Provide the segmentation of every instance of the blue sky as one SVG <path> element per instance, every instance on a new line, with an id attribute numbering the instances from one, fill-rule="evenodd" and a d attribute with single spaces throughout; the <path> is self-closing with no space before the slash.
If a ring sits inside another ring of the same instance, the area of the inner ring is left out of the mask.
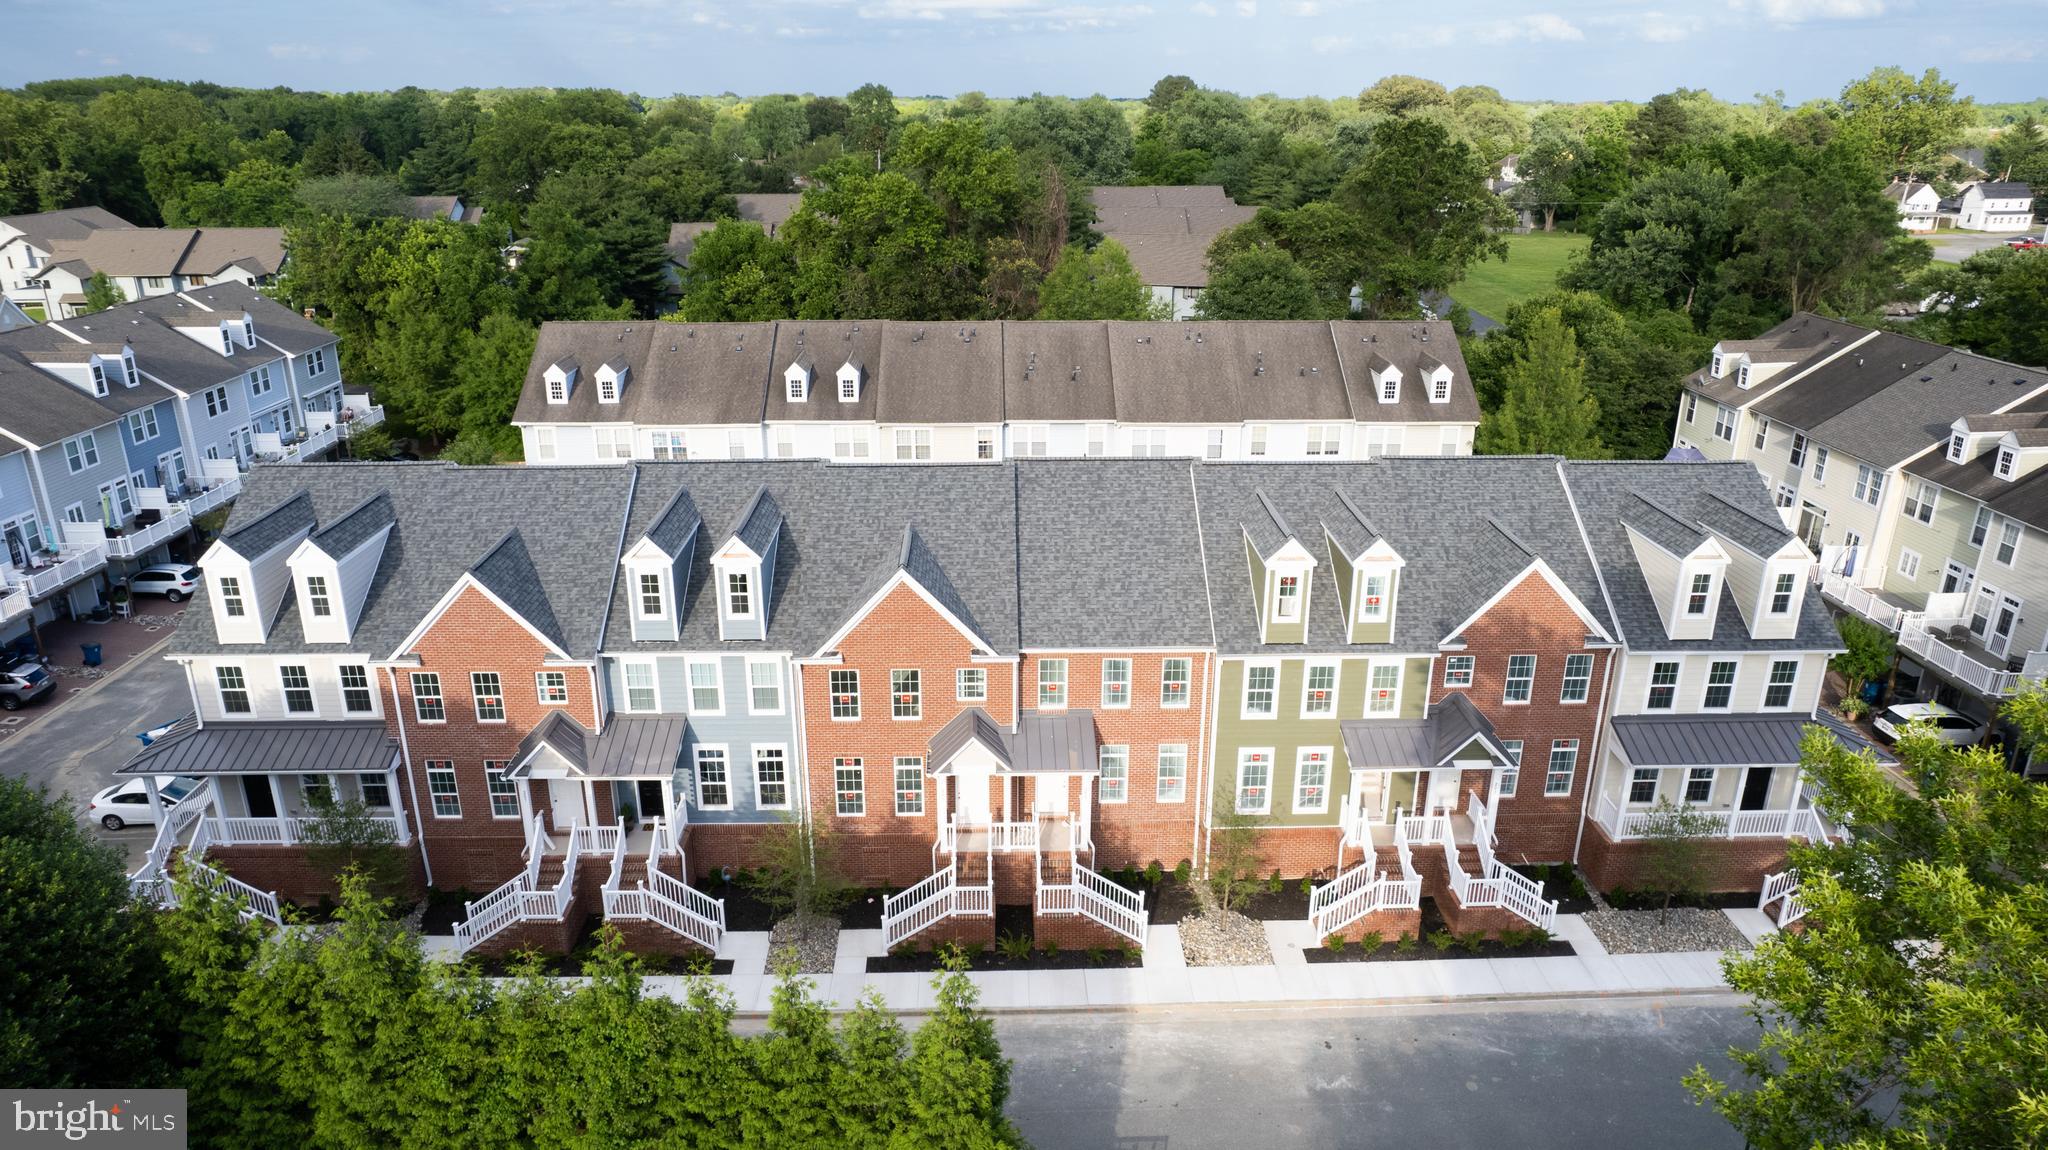
<path id="1" fill-rule="evenodd" d="M 903 95 L 984 92 L 1140 95 L 1170 71 L 1243 94 L 1350 96 L 1386 73 L 1416 73 L 1450 84 L 1489 83 L 1513 99 L 1640 99 L 1677 86 L 1703 87 L 1732 100 L 1781 89 L 1792 102 L 1830 94 L 1877 64 L 1938 68 L 1981 101 L 2021 100 L 2048 94 L 2048 2 L 2019 0 L 1472 0 L 1446 6 L 1393 0 L 494 0 L 432 4 L 379 0 L 268 3 L 5 0 L 0 20 L 16 49 L 0 55 L 0 87 L 41 79 L 126 72 L 237 85 L 330 89 L 533 85 L 617 87 L 645 94 L 794 91 L 841 93 L 873 79 Z"/>

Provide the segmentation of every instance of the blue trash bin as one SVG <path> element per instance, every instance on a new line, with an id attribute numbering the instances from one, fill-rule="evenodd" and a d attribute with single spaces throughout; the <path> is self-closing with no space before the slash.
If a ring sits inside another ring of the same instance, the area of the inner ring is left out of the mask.
<path id="1" fill-rule="evenodd" d="M 81 647 L 84 665 L 90 667 L 100 666 L 102 662 L 102 646 L 98 643 L 83 643 Z"/>

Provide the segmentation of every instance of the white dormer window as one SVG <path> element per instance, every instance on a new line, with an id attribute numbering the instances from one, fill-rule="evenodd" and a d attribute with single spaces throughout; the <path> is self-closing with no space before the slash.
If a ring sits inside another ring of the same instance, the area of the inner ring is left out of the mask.
<path id="1" fill-rule="evenodd" d="M 1397 403 L 1399 399 L 1400 375 L 1397 371 L 1389 371 L 1378 377 L 1378 402 L 1385 404 Z"/>
<path id="2" fill-rule="evenodd" d="M 753 596 L 751 574 L 743 571 L 727 571 L 724 590 L 727 615 L 732 618 L 745 619 L 753 617 Z"/>
<path id="3" fill-rule="evenodd" d="M 1713 576 L 1708 573 L 1697 573 L 1692 576 L 1685 607 L 1685 613 L 1689 616 L 1704 616 L 1707 612 L 1711 599 L 1713 584 Z"/>
<path id="4" fill-rule="evenodd" d="M 547 390 L 547 401 L 551 404 L 567 404 L 576 382 L 577 367 L 572 359 L 550 363 L 543 376 Z"/>
<path id="5" fill-rule="evenodd" d="M 837 373 L 838 398 L 841 403 L 853 403 L 859 400 L 861 381 L 861 369 L 850 362 L 841 366 Z"/>
<path id="6" fill-rule="evenodd" d="M 124 348 L 122 356 L 123 364 L 124 386 L 130 388 L 139 387 L 140 379 L 139 373 L 132 350 Z"/>
<path id="7" fill-rule="evenodd" d="M 547 382 L 547 398 L 549 403 L 559 404 L 567 402 L 567 384 L 565 379 L 559 378 L 549 378 Z"/>
<path id="8" fill-rule="evenodd" d="M 635 582 L 635 603 L 637 616 L 642 619 L 658 619 L 666 617 L 666 582 L 660 571 L 644 570 L 637 574 Z"/>
<path id="9" fill-rule="evenodd" d="M 1951 436 L 1948 452 L 1948 458 L 1951 462 L 1960 463 L 1965 462 L 1966 441 L 1964 435 L 1958 433 Z"/>
<path id="10" fill-rule="evenodd" d="M 307 604 L 310 614 L 315 617 L 329 617 L 332 613 L 331 599 L 326 578 L 322 576 L 310 575 L 304 579 Z"/>
<path id="11" fill-rule="evenodd" d="M 105 370 L 99 358 L 94 358 L 88 363 L 95 396 L 104 398 L 110 393 Z"/>
<path id="12" fill-rule="evenodd" d="M 1390 603 L 1389 591 L 1390 575 L 1382 573 L 1364 575 L 1361 584 L 1361 596 L 1358 616 L 1361 621 L 1376 622 L 1386 619 Z"/>
<path id="13" fill-rule="evenodd" d="M 1437 404 L 1446 403 L 1450 400 L 1451 378 L 1448 373 L 1439 373 L 1432 378 L 1430 396 L 1430 402 Z"/>
<path id="14" fill-rule="evenodd" d="M 1301 578 L 1297 575 L 1281 575 L 1276 582 L 1274 611 L 1276 620 L 1291 621 L 1300 617 L 1301 607 Z"/>
<path id="15" fill-rule="evenodd" d="M 1722 378 L 1724 373 L 1724 356 L 1719 352 L 1714 352 L 1711 363 L 1711 376 L 1717 379 Z"/>
<path id="16" fill-rule="evenodd" d="M 217 580 L 223 614 L 228 617 L 243 617 L 246 612 L 245 601 L 242 594 L 240 580 L 234 577 L 222 577 Z"/>
<path id="17" fill-rule="evenodd" d="M 253 321 L 245 316 L 241 323 L 243 346 L 254 349 L 256 341 Z"/>
<path id="18" fill-rule="evenodd" d="M 221 343 L 224 356 L 231 357 L 235 354 L 234 340 L 228 325 L 224 321 L 220 328 Z"/>
<path id="19" fill-rule="evenodd" d="M 600 402 L 609 404 L 617 402 L 619 396 L 616 378 L 608 373 L 600 372 L 598 380 L 599 391 L 598 396 Z"/>
<path id="20" fill-rule="evenodd" d="M 802 363 L 792 363 L 785 371 L 786 392 L 788 401 L 794 403 L 806 403 L 811 385 L 811 369 Z"/>
<path id="21" fill-rule="evenodd" d="M 1745 389 L 1749 388 L 1751 384 L 1751 376 L 1752 368 L 1751 364 L 1745 361 L 1738 370 L 1738 388 Z"/>
<path id="22" fill-rule="evenodd" d="M 2000 447 L 1998 453 L 1995 468 L 1995 475 L 1999 478 L 2009 480 L 2013 478 L 2016 461 L 2016 452 L 2010 447 Z"/>

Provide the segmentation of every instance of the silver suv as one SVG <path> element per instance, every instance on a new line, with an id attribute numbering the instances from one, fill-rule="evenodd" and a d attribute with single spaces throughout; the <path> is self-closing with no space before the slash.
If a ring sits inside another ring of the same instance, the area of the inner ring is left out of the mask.
<path id="1" fill-rule="evenodd" d="M 131 594 L 158 594 L 175 604 L 195 594 L 199 587 L 202 574 L 199 568 L 181 564 L 149 566 L 133 575 L 128 583 Z"/>
<path id="2" fill-rule="evenodd" d="M 13 656 L 0 656 L 0 710 L 13 711 L 28 703 L 38 701 L 56 690 L 56 681 L 47 666 L 31 657 Z"/>

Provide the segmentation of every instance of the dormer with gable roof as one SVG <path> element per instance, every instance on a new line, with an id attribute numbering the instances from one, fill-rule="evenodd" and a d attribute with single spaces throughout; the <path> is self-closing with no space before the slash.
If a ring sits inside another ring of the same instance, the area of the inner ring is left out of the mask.
<path id="1" fill-rule="evenodd" d="M 333 522 L 312 533 L 291 552 L 288 563 L 307 644 L 344 644 L 351 641 L 397 516 L 389 492 L 379 491 Z"/>
<path id="2" fill-rule="evenodd" d="M 630 594 L 629 619 L 632 639 L 665 641 L 678 639 L 683 621 L 683 598 L 687 587 L 702 519 L 686 488 L 678 490 L 643 536 L 622 555 L 621 563 Z"/>
<path id="3" fill-rule="evenodd" d="M 787 399 L 789 403 L 808 403 L 815 375 L 815 362 L 813 356 L 804 343 L 805 332 L 799 331 L 796 337 L 795 353 L 783 372 L 784 385 Z"/>
<path id="4" fill-rule="evenodd" d="M 1318 562 L 1264 492 L 1255 492 L 1262 513 L 1240 523 L 1245 542 L 1252 591 L 1263 643 L 1292 644 L 1306 643 L 1312 573 Z"/>
<path id="5" fill-rule="evenodd" d="M 630 366 L 623 358 L 615 358 L 600 365 L 595 374 L 599 404 L 618 404 L 627 385 Z"/>
<path id="6" fill-rule="evenodd" d="M 1714 493 L 1699 524 L 1726 556 L 1725 577 L 1729 591 L 1751 637 L 1760 640 L 1788 639 L 1797 635 L 1812 555 L 1782 524 L 1763 520 Z"/>
<path id="7" fill-rule="evenodd" d="M 1337 493 L 1345 513 L 1323 524 L 1329 555 L 1349 642 L 1385 644 L 1392 641 L 1400 576 L 1405 561 L 1366 518 L 1348 494 L 1341 491 Z"/>
<path id="8" fill-rule="evenodd" d="M 837 369 L 836 376 L 837 396 L 840 403 L 855 403 L 859 401 L 866 378 L 865 365 L 860 358 L 851 356 Z"/>
<path id="9" fill-rule="evenodd" d="M 293 576 L 289 563 L 296 548 L 317 526 L 311 495 L 303 491 L 220 537 L 201 558 L 217 635 L 222 644 L 265 643 Z"/>
<path id="10" fill-rule="evenodd" d="M 728 538 L 710 558 L 721 640 L 764 640 L 772 601 L 772 582 L 783 516 L 778 504 L 764 485 L 757 490 Z"/>
<path id="11" fill-rule="evenodd" d="M 1368 359 L 1367 364 L 1372 381 L 1374 396 L 1380 404 L 1394 404 L 1399 402 L 1403 374 L 1400 368 L 1375 350 Z"/>
<path id="12" fill-rule="evenodd" d="M 1709 534 L 1638 493 L 1632 493 L 1621 520 L 1670 640 L 1713 638 L 1722 588 L 1730 562 L 1728 552 Z"/>
<path id="13" fill-rule="evenodd" d="M 107 398 L 114 387 L 133 388 L 141 384 L 141 376 L 130 344 L 52 342 L 47 346 L 27 353 L 34 366 L 98 398 Z"/>
<path id="14" fill-rule="evenodd" d="M 576 385 L 580 368 L 577 359 L 571 355 L 566 355 L 548 365 L 543 374 L 547 403 L 552 405 L 567 404 Z"/>
<path id="15" fill-rule="evenodd" d="M 1435 356 L 1424 353 L 1418 364 L 1421 375 L 1420 384 L 1425 388 L 1429 402 L 1433 404 L 1448 404 L 1451 399 L 1451 389 L 1453 385 L 1453 371 Z"/>

